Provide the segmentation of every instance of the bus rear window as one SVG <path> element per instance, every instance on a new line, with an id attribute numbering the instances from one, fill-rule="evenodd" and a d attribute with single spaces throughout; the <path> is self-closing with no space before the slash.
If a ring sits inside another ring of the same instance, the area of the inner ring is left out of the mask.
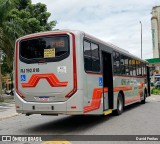
<path id="1" fill-rule="evenodd" d="M 42 60 L 45 60 L 46 62 L 59 61 L 64 59 L 69 56 L 69 40 L 67 36 L 46 36 L 48 37 L 43 37 L 33 38 L 25 40 L 22 40 L 20 43 L 20 60 L 27 63 L 31 63 L 38 62 Z"/>

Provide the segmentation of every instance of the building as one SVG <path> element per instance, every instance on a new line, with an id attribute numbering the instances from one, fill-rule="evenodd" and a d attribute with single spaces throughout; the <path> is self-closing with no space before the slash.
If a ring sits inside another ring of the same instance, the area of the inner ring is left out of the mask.
<path id="1" fill-rule="evenodd" d="M 151 11 L 152 16 L 151 18 L 152 34 L 153 50 L 153 58 L 160 58 L 160 6 L 156 6 L 152 8 L 152 13 Z"/>
<path id="2" fill-rule="evenodd" d="M 151 15 L 152 13 L 151 22 L 152 37 L 152 41 L 153 45 L 152 43 L 153 54 L 153 58 L 149 59 L 146 60 L 149 62 L 150 67 L 151 83 L 155 83 L 158 80 L 160 80 L 160 6 L 154 6 L 152 9 Z"/>

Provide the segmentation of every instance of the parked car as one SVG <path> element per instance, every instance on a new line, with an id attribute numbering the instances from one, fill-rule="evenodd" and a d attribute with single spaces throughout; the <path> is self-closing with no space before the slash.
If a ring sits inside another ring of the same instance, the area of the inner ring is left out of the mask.
<path id="1" fill-rule="evenodd" d="M 5 90 L 5 94 L 10 95 L 11 91 L 12 90 Z"/>
<path id="2" fill-rule="evenodd" d="M 155 87 L 160 88 L 160 81 L 158 81 L 155 83 Z"/>
<path id="3" fill-rule="evenodd" d="M 5 90 L 5 94 L 10 95 L 14 95 L 14 88 L 11 90 Z"/>

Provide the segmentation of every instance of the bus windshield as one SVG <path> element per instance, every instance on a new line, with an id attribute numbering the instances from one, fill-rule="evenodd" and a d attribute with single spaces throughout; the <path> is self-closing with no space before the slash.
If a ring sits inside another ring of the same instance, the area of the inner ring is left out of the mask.
<path id="1" fill-rule="evenodd" d="M 27 39 L 20 42 L 20 60 L 24 62 L 28 62 L 33 63 L 41 60 L 50 61 L 57 61 L 61 60 L 65 58 L 69 55 L 69 41 L 67 36 L 50 36 L 46 37 L 40 37 Z"/>

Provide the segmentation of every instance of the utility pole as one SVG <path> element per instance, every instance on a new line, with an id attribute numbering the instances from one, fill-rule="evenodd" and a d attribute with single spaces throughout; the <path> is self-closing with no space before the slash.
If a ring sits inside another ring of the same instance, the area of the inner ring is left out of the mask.
<path id="1" fill-rule="evenodd" d="M 141 60 L 142 58 L 142 22 L 140 20 L 141 28 Z"/>

